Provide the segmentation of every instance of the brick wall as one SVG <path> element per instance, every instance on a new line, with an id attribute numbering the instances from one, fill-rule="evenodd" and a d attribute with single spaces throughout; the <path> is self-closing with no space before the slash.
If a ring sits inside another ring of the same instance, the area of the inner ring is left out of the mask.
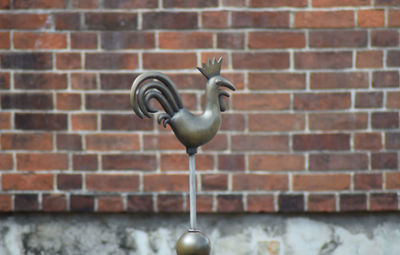
<path id="1" fill-rule="evenodd" d="M 141 120 L 134 116 L 129 105 L 129 89 L 135 76 L 145 71 L 160 70 L 175 80 L 186 107 L 195 112 L 201 112 L 206 79 L 194 68 L 210 57 L 224 56 L 223 75 L 233 81 L 237 88 L 229 100 L 229 111 L 223 114 L 222 130 L 211 143 L 203 147 L 197 157 L 198 207 L 201 212 L 332 212 L 397 210 L 400 191 L 399 156 L 400 142 L 399 119 L 400 97 L 399 77 L 400 55 L 399 42 L 400 0 L 217 0 L 199 1 L 161 0 L 0 0 L 0 82 L 1 104 L 0 121 L 1 143 L 0 166 L 1 172 L 0 211 L 18 211 L 179 212 L 188 210 L 188 163 L 183 146 L 178 143 L 169 129 L 163 129 L 153 119 Z"/>

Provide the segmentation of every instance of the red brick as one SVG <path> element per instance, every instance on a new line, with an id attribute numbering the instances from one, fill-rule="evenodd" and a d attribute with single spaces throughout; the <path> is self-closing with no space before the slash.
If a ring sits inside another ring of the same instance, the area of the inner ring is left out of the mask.
<path id="1" fill-rule="evenodd" d="M 400 172 L 391 172 L 393 173 L 388 172 L 387 174 L 386 172 L 386 189 L 400 189 Z"/>
<path id="2" fill-rule="evenodd" d="M 356 93 L 356 97 L 355 104 L 356 108 L 378 108 L 382 107 L 383 103 L 383 93 L 381 92 L 358 92 Z"/>
<path id="3" fill-rule="evenodd" d="M 239 12 L 232 12 L 232 27 L 237 28 L 289 28 L 289 12 L 274 11 L 276 12 L 259 12 L 241 11 Z"/>
<path id="4" fill-rule="evenodd" d="M 247 198 L 247 211 L 249 212 L 253 212 L 257 213 L 262 212 L 274 212 L 274 199 L 273 195 L 248 195 Z"/>
<path id="5" fill-rule="evenodd" d="M 379 129 L 395 129 L 399 127 L 399 113 L 397 112 L 373 112 L 371 118 L 372 128 Z"/>
<path id="6" fill-rule="evenodd" d="M 137 77 L 137 75 L 136 74 L 126 73 L 101 73 L 100 76 L 100 80 L 101 88 L 105 90 L 122 90 L 120 89 L 126 90 L 130 90 L 132 83 L 133 79 Z"/>
<path id="7" fill-rule="evenodd" d="M 399 4 L 398 0 L 376 0 L 375 3 L 376 6 L 399 6 Z"/>
<path id="8" fill-rule="evenodd" d="M 315 7 L 332 7 L 351 6 L 365 6 L 370 5 L 370 1 L 368 0 L 312 0 L 312 6 Z"/>
<path id="9" fill-rule="evenodd" d="M 78 190 L 82 189 L 82 175 L 78 174 L 61 174 L 57 175 L 57 188 L 61 190 Z"/>
<path id="10" fill-rule="evenodd" d="M 138 54 L 134 53 L 128 53 L 130 54 L 124 53 L 86 53 L 85 66 L 86 69 L 93 69 L 97 70 L 102 69 L 113 69 L 111 70 L 120 69 L 136 69 L 138 66 Z"/>
<path id="11" fill-rule="evenodd" d="M 85 96 L 86 106 L 85 104 L 86 109 L 93 110 L 131 110 L 131 108 L 129 100 L 129 95 L 127 94 L 113 94 L 105 93 L 103 94 L 86 94 Z"/>
<path id="12" fill-rule="evenodd" d="M 67 38 L 66 34 L 60 33 L 53 33 L 43 32 L 39 33 L 35 32 L 15 32 L 13 38 L 14 47 L 17 49 L 65 49 L 67 46 Z"/>
<path id="13" fill-rule="evenodd" d="M 0 9 L 9 9 L 10 7 L 10 1 L 12 0 L 0 0 Z"/>
<path id="14" fill-rule="evenodd" d="M 303 212 L 304 210 L 304 196 L 302 195 L 281 194 L 280 194 L 278 198 L 278 201 L 279 211 L 284 213 L 288 213 Z"/>
<path id="15" fill-rule="evenodd" d="M 377 68 L 382 67 L 383 57 L 383 53 L 382 51 L 374 50 L 370 50 L 368 51 L 359 51 L 357 52 L 356 65 L 357 68 Z"/>
<path id="16" fill-rule="evenodd" d="M 163 3 L 163 7 L 166 8 L 203 8 L 214 7 L 218 7 L 218 0 L 211 0 L 207 1 L 197 0 L 184 0 L 186 1 L 178 0 L 164 0 Z"/>
<path id="17" fill-rule="evenodd" d="M 57 30 L 80 30 L 81 28 L 81 17 L 80 13 L 74 12 L 76 13 L 68 12 L 67 13 L 61 12 L 63 13 L 58 13 L 54 14 L 55 26 Z"/>
<path id="18" fill-rule="evenodd" d="M 232 53 L 232 64 L 235 69 L 285 69 L 289 68 L 289 54 L 285 52 L 276 52 L 272 53 Z"/>
<path id="19" fill-rule="evenodd" d="M 3 150 L 53 150 L 53 138 L 52 134 L 36 133 L 25 133 L 13 134 L 2 134 L 1 139 L 1 146 Z"/>
<path id="20" fill-rule="evenodd" d="M 0 88 L 1 90 L 5 90 L 10 89 L 10 73 L 6 72 L 0 72 Z"/>
<path id="21" fill-rule="evenodd" d="M 216 151 L 227 150 L 228 148 L 228 137 L 224 134 L 217 134 L 210 142 L 202 146 L 202 150 L 207 151 Z"/>
<path id="22" fill-rule="evenodd" d="M 213 48 L 213 34 L 210 32 L 159 32 L 159 47 L 165 49 L 184 49 L 205 48 Z"/>
<path id="23" fill-rule="evenodd" d="M 362 153 L 348 153 L 346 154 L 311 154 L 309 157 L 309 169 L 318 171 L 323 170 L 368 170 L 369 160 L 367 155 Z"/>
<path id="24" fill-rule="evenodd" d="M 340 210 L 341 212 L 360 211 L 365 211 L 367 206 L 366 195 L 364 194 L 341 194 L 340 197 Z"/>
<path id="25" fill-rule="evenodd" d="M 299 134 L 297 135 L 293 135 L 293 149 L 296 150 L 350 150 L 350 136 L 347 134 Z"/>
<path id="26" fill-rule="evenodd" d="M 354 134 L 354 149 L 359 150 L 378 150 L 382 149 L 383 145 L 382 144 L 382 138 L 380 133 L 358 133 Z"/>
<path id="27" fill-rule="evenodd" d="M 328 195 L 320 194 L 322 195 L 316 194 L 310 194 L 308 198 L 308 211 L 311 212 L 334 212 L 336 209 L 336 204 L 334 195 Z"/>
<path id="28" fill-rule="evenodd" d="M 62 69 L 69 70 L 76 69 L 80 69 L 82 68 L 81 63 L 81 54 L 79 53 L 57 53 L 56 56 L 56 65 L 57 69 Z"/>
<path id="29" fill-rule="evenodd" d="M 229 23 L 228 12 L 224 11 L 206 11 L 201 13 L 202 25 L 203 28 L 209 28 L 218 29 L 227 28 Z"/>
<path id="30" fill-rule="evenodd" d="M 310 130 L 333 130 L 331 131 L 340 130 L 352 130 L 367 129 L 368 125 L 368 113 L 315 113 L 309 115 L 309 126 Z"/>
<path id="31" fill-rule="evenodd" d="M 385 10 L 374 9 L 372 10 L 358 10 L 358 26 L 361 27 L 384 27 L 385 25 Z"/>
<path id="32" fill-rule="evenodd" d="M 394 9 L 392 10 L 387 10 L 389 11 L 388 18 L 388 23 L 389 27 L 400 27 L 400 10 L 396 10 Z"/>
<path id="33" fill-rule="evenodd" d="M 38 210 L 39 209 L 38 196 L 37 194 L 19 194 L 14 196 L 14 211 L 21 212 L 33 212 Z"/>
<path id="34" fill-rule="evenodd" d="M 266 131 L 271 132 L 278 131 L 282 132 L 293 131 L 304 130 L 305 126 L 305 114 L 250 114 L 248 121 L 248 127 L 250 131 Z"/>
<path id="35" fill-rule="evenodd" d="M 0 49 L 9 49 L 10 47 L 10 33 L 8 32 L 0 32 Z"/>
<path id="36" fill-rule="evenodd" d="M 89 150 L 103 151 L 116 150 L 130 151 L 133 150 L 139 150 L 140 147 L 139 142 L 139 138 L 137 134 L 91 134 L 86 136 L 86 148 Z"/>
<path id="37" fill-rule="evenodd" d="M 13 161 L 13 157 L 12 154 L 7 154 L 3 153 L 1 154 L 0 155 L 0 170 L 9 170 L 13 169 L 13 165 L 14 165 Z"/>
<path id="38" fill-rule="evenodd" d="M 0 130 L 11 129 L 11 114 L 9 113 L 0 113 Z"/>
<path id="39" fill-rule="evenodd" d="M 400 149 L 400 133 L 386 133 L 385 136 L 385 144 L 387 149 Z"/>
<path id="40" fill-rule="evenodd" d="M 196 12 L 165 12 L 159 11 L 157 12 L 149 12 L 143 13 L 142 29 L 146 30 L 153 29 L 194 29 L 198 28 L 198 20 Z"/>
<path id="41" fill-rule="evenodd" d="M 371 44 L 372 46 L 383 47 L 397 47 L 399 44 L 399 34 L 397 31 L 389 30 L 375 30 L 371 32 Z"/>
<path id="42" fill-rule="evenodd" d="M 7 194 L 1 194 L 0 197 L 0 212 L 10 212 L 12 209 L 12 199 L 11 195 Z"/>
<path id="43" fill-rule="evenodd" d="M 97 34 L 93 32 L 74 32 L 70 34 L 71 38 L 71 48 L 74 49 L 96 49 L 98 45 L 97 40 Z"/>
<path id="44" fill-rule="evenodd" d="M 383 184 L 382 181 L 382 174 L 355 174 L 354 177 L 354 189 L 359 190 L 373 190 L 382 189 Z"/>
<path id="45" fill-rule="evenodd" d="M 65 0 L 50 0 L 52 1 L 44 0 L 14 0 L 14 8 L 17 9 L 54 9 L 52 8 L 58 9 L 62 9 L 66 8 L 66 5 Z"/>
<path id="46" fill-rule="evenodd" d="M 180 195 L 159 195 L 157 198 L 157 204 L 158 212 L 175 213 L 179 212 L 183 212 L 183 197 Z"/>
<path id="47" fill-rule="evenodd" d="M 209 213 L 213 211 L 213 196 L 211 195 L 197 195 L 196 198 L 196 211 L 202 213 Z M 187 195 L 186 204 L 186 210 L 184 211 L 189 211 L 190 205 L 190 199 Z"/>
<path id="48" fill-rule="evenodd" d="M 59 151 L 62 150 L 82 150 L 82 139 L 81 135 L 77 134 L 72 134 L 68 133 L 70 134 L 57 134 L 57 139 L 56 137 L 57 143 L 57 148 Z"/>
<path id="49" fill-rule="evenodd" d="M 234 93 L 232 101 L 233 101 L 233 108 L 237 110 L 284 110 L 290 108 L 290 95 L 285 93 L 275 94 L 266 94 L 258 93 L 244 94 Z"/>
<path id="50" fill-rule="evenodd" d="M 185 148 L 176 138 L 173 134 L 166 134 L 164 135 L 144 135 L 143 138 L 143 145 L 145 150 L 185 150 Z"/>
<path id="51" fill-rule="evenodd" d="M 337 191 L 342 190 L 350 190 L 350 183 L 351 179 L 349 174 L 311 174 L 313 175 L 308 174 L 309 175 L 293 175 L 293 190 L 298 191 L 322 191 L 333 190 Z"/>
<path id="52" fill-rule="evenodd" d="M 43 153 L 41 154 L 17 154 L 17 170 L 31 171 L 44 170 L 64 170 L 68 169 L 68 155 L 59 153 Z"/>
<path id="53" fill-rule="evenodd" d="M 97 170 L 98 168 L 98 162 L 97 155 L 93 154 L 75 154 L 77 155 L 73 155 L 73 170 Z"/>
<path id="54" fill-rule="evenodd" d="M 399 75 L 398 71 L 378 71 L 373 73 L 373 81 L 372 86 L 375 88 L 395 87 L 399 87 Z"/>
<path id="55" fill-rule="evenodd" d="M 58 110 L 80 110 L 82 102 L 81 101 L 81 94 L 77 93 L 57 93 L 56 98 L 57 102 L 56 106 Z"/>
<path id="56" fill-rule="evenodd" d="M 222 1 L 223 6 L 240 7 L 242 7 L 246 6 L 246 1 L 244 0 L 223 0 L 223 3 Z"/>
<path id="57" fill-rule="evenodd" d="M 193 53 L 143 53 L 143 68 L 148 69 L 192 69 L 196 67 L 197 63 L 197 56 Z"/>
<path id="58" fill-rule="evenodd" d="M 97 115 L 88 113 L 89 114 L 72 114 L 71 117 L 71 126 L 72 130 L 76 131 L 77 130 L 97 130 Z"/>
<path id="59" fill-rule="evenodd" d="M 277 89 L 281 90 L 288 89 L 290 90 L 305 89 L 305 75 L 297 73 L 249 73 L 248 84 L 248 88 L 256 90 L 273 90 Z"/>
<path id="60" fill-rule="evenodd" d="M 99 5 L 98 0 L 87 0 L 83 1 L 79 0 L 73 0 L 72 3 L 72 7 L 78 9 L 95 9 L 99 7 Z"/>
<path id="61" fill-rule="evenodd" d="M 53 190 L 54 186 L 53 182 L 54 178 L 53 174 L 2 174 L 2 188 L 5 190 Z"/>
<path id="62" fill-rule="evenodd" d="M 130 212 L 152 212 L 154 211 L 153 206 L 153 199 L 152 195 L 129 195 L 127 199 L 127 210 Z"/>
<path id="63" fill-rule="evenodd" d="M 100 196 L 102 197 L 98 197 L 98 212 L 122 212 L 124 211 L 124 207 L 122 199 L 120 196 Z"/>
<path id="64" fill-rule="evenodd" d="M 288 176 L 285 174 L 271 174 L 267 175 L 255 174 L 237 174 L 233 176 L 232 189 L 237 191 L 250 190 L 267 190 L 269 191 L 274 190 L 274 191 L 278 190 L 283 191 L 287 190 L 289 186 L 288 181 Z"/>
<path id="65" fill-rule="evenodd" d="M 132 116 L 132 114 L 124 114 L 126 115 L 118 114 L 103 114 L 101 117 L 101 129 L 104 130 L 152 130 L 153 128 L 153 120 L 151 119 L 143 119 L 143 120 L 136 116 Z"/>
<path id="66" fill-rule="evenodd" d="M 298 69 L 341 69 L 348 68 L 352 67 L 352 52 L 346 51 L 338 51 L 336 52 L 297 52 L 294 54 L 295 60 L 295 68 Z"/>
<path id="67" fill-rule="evenodd" d="M 240 154 L 239 155 L 235 154 L 229 154 L 225 155 L 219 155 L 218 158 L 218 170 L 237 171 L 244 171 L 245 169 L 245 159 L 244 155 Z"/>
<path id="68" fill-rule="evenodd" d="M 162 171 L 185 171 L 189 169 L 188 156 L 185 154 L 162 154 L 160 160 L 160 167 Z M 196 170 L 208 170 L 213 169 L 214 163 L 214 161 L 213 156 L 209 155 L 201 154 L 197 155 L 196 156 Z"/>
<path id="69" fill-rule="evenodd" d="M 374 193 L 370 195 L 370 210 L 373 211 L 397 211 L 398 209 L 398 195 L 395 193 Z"/>
<path id="70" fill-rule="evenodd" d="M 150 49 L 155 47 L 155 37 L 154 33 L 144 32 L 104 32 L 101 34 L 102 48 L 109 50 L 120 49 Z"/>
<path id="71" fill-rule="evenodd" d="M 305 169 L 305 159 L 303 155 L 287 154 L 276 154 L 272 155 L 264 154 L 258 154 L 254 155 L 249 155 L 249 170 L 262 171 L 301 171 Z"/>
<path id="72" fill-rule="evenodd" d="M 50 24 L 48 21 L 49 19 L 49 15 L 47 14 L 24 13 L 2 13 L 4 14 L 0 14 L 0 29 L 28 29 L 26 30 L 45 28 L 49 28 Z"/>
<path id="73" fill-rule="evenodd" d="M 157 166 L 157 163 L 155 155 L 132 155 L 126 154 L 122 155 L 116 154 L 111 155 L 103 155 L 102 159 L 103 165 L 103 170 L 125 170 L 127 169 L 132 170 L 136 170 L 147 171 L 156 170 Z"/>
<path id="74" fill-rule="evenodd" d="M 354 26 L 354 15 L 353 11 L 303 11 L 295 13 L 295 27 L 298 28 L 350 28 Z"/>
<path id="75" fill-rule="evenodd" d="M 315 110 L 321 111 L 322 110 L 329 110 L 348 109 L 351 104 L 351 98 L 349 93 L 303 93 L 299 94 L 294 94 L 294 108 L 297 110 L 306 110 L 310 111 Z"/>
<path id="76" fill-rule="evenodd" d="M 226 191 L 228 188 L 228 176 L 225 174 L 205 174 L 201 175 L 201 190 L 204 191 Z"/>
<path id="77" fill-rule="evenodd" d="M 164 191 L 175 192 L 173 191 L 187 192 L 189 187 L 188 182 L 188 176 L 183 174 L 177 175 L 178 174 L 170 175 L 159 175 L 155 174 L 153 175 L 147 175 L 143 176 L 143 190 L 146 191 Z"/>
<path id="78" fill-rule="evenodd" d="M 94 197 L 89 195 L 71 195 L 70 200 L 70 210 L 73 212 L 93 212 L 94 210 Z"/>
<path id="79" fill-rule="evenodd" d="M 18 73 L 14 75 L 14 85 L 16 89 L 31 90 L 36 90 L 34 89 L 43 90 L 53 90 L 66 89 L 68 85 L 67 80 L 67 74 L 47 73 Z"/>
<path id="80" fill-rule="evenodd" d="M 372 153 L 371 158 L 371 168 L 374 169 L 384 169 L 382 170 L 390 169 L 397 170 L 398 168 L 398 156 L 397 152 L 375 152 L 377 153 Z"/>
<path id="81" fill-rule="evenodd" d="M 217 33 L 217 48 L 224 49 L 244 49 L 245 45 L 245 37 L 244 33 L 232 32 L 224 32 L 222 33 Z"/>
<path id="82" fill-rule="evenodd" d="M 249 32 L 248 44 L 249 48 L 254 49 L 277 48 L 305 48 L 305 37 L 304 33 L 300 32 L 260 32 Z"/>
<path id="83" fill-rule="evenodd" d="M 232 141 L 232 150 L 235 151 L 289 151 L 289 140 L 288 136 L 284 135 L 270 135 L 266 136 L 258 135 L 235 135 L 231 137 Z"/>
<path id="84" fill-rule="evenodd" d="M 307 0 L 278 0 L 280 1 L 274 0 L 251 0 L 250 2 L 250 6 L 253 7 L 304 7 L 308 5 L 308 4 Z"/>
<path id="85" fill-rule="evenodd" d="M 368 40 L 368 35 L 366 31 L 341 31 L 335 30 L 337 31 L 311 31 L 309 35 L 309 43 L 311 47 L 321 48 L 344 47 L 363 47 L 367 46 Z"/>
<path id="86" fill-rule="evenodd" d="M 245 122 L 243 114 L 230 113 L 226 113 L 222 115 L 221 131 L 222 130 L 229 131 L 240 131 L 244 130 L 244 122 Z"/>
<path id="87" fill-rule="evenodd" d="M 217 211 L 226 213 L 231 212 L 243 212 L 244 208 L 243 204 L 242 197 L 241 195 L 218 195 L 217 198 Z"/>
<path id="88" fill-rule="evenodd" d="M 396 51 L 398 50 L 394 51 L 389 51 L 387 54 L 387 65 L 391 67 L 400 67 L 400 51 Z"/>
<path id="89" fill-rule="evenodd" d="M 91 174 L 86 176 L 86 189 L 90 191 L 116 192 L 126 192 L 139 191 L 139 175 L 133 175 L 111 174 Z"/>
<path id="90" fill-rule="evenodd" d="M 52 68 L 53 62 L 51 53 L 39 52 L 8 52 L 0 55 L 1 56 L 0 63 L 3 69 L 7 69 L 38 70 L 48 70 Z M 30 83 L 25 81 L 28 85 Z"/>
<path id="91" fill-rule="evenodd" d="M 369 88 L 369 77 L 368 73 L 364 72 L 349 72 L 321 73 L 311 73 L 310 80 L 310 85 L 312 89 L 325 89 L 358 88 Z"/>
<path id="92" fill-rule="evenodd" d="M 63 212 L 67 211 L 67 201 L 65 195 L 61 194 L 43 194 L 42 199 L 42 210 L 45 212 Z"/>

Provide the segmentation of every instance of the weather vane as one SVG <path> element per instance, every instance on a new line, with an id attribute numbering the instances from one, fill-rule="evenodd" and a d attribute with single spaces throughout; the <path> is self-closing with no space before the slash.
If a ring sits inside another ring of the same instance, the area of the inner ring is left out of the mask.
<path id="1" fill-rule="evenodd" d="M 208 142 L 215 136 L 221 125 L 221 112 L 226 111 L 226 106 L 222 96 L 230 97 L 228 92 L 220 88 L 225 87 L 235 91 L 234 85 L 229 81 L 220 75 L 222 61 L 221 57 L 217 62 L 215 58 L 211 61 L 210 59 L 207 64 L 203 64 L 197 69 L 208 79 L 205 90 L 206 100 L 205 110 L 199 115 L 194 115 L 184 107 L 175 85 L 167 76 L 159 72 L 149 72 L 139 75 L 135 80 L 132 86 L 130 95 L 131 105 L 135 113 L 141 118 L 150 117 L 158 111 L 150 106 L 150 100 L 155 98 L 160 104 L 165 112 L 158 115 L 158 123 L 164 126 L 170 125 L 175 135 L 184 146 L 189 157 L 190 220 L 190 229 L 182 235 L 177 242 L 176 249 L 178 255 L 206 255 L 210 254 L 210 243 L 207 237 L 197 229 L 196 210 L 195 160 L 195 156 L 198 147 Z"/>

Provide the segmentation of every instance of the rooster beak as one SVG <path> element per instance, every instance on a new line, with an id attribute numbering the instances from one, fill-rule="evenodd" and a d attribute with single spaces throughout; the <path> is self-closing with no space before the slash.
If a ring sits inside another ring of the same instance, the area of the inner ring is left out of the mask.
<path id="1" fill-rule="evenodd" d="M 220 86 L 228 88 L 231 90 L 235 91 L 236 89 L 234 85 L 228 80 L 221 77 Z"/>

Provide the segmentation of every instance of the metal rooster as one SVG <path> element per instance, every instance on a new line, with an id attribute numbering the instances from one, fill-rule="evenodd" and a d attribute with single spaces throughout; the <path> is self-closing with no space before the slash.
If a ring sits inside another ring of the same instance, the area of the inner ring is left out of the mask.
<path id="1" fill-rule="evenodd" d="M 221 122 L 221 111 L 225 111 L 226 107 L 225 102 L 221 96 L 229 97 L 228 92 L 220 88 L 225 87 L 235 91 L 234 85 L 230 81 L 220 76 L 220 72 L 222 61 L 221 57 L 217 62 L 215 58 L 211 61 L 209 59 L 207 64 L 203 64 L 198 69 L 208 80 L 205 93 L 206 97 L 206 106 L 204 111 L 201 115 L 197 116 L 193 114 L 184 108 L 182 101 L 174 84 L 166 75 L 158 72 L 152 72 L 144 73 L 137 77 L 132 85 L 130 97 L 132 107 L 135 113 L 141 118 L 146 116 L 151 118 L 153 113 L 158 111 L 150 106 L 150 100 L 155 98 L 161 105 L 166 112 L 158 115 L 158 123 L 163 122 L 164 127 L 169 124 L 176 136 L 182 144 L 186 146 L 187 152 L 190 155 L 196 154 L 198 147 L 210 141 L 216 134 L 219 129 Z M 143 83 L 148 80 L 150 82 Z"/>

